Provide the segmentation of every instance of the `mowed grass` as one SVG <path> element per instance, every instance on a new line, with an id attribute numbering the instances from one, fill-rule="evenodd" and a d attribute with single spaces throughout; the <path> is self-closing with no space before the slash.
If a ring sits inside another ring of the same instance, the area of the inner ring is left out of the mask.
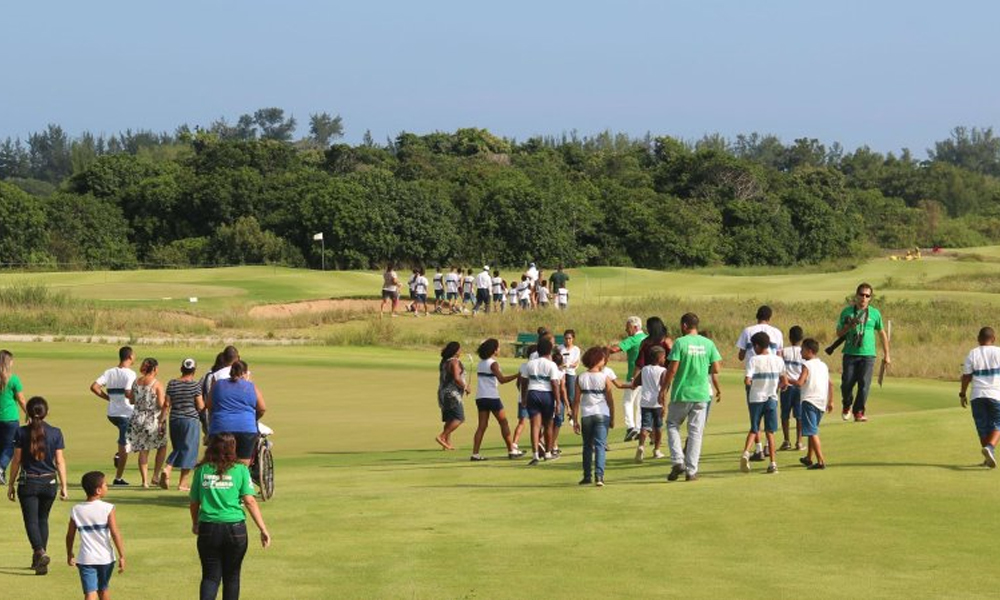
<path id="1" fill-rule="evenodd" d="M 843 423 L 833 414 L 823 422 L 822 435 L 830 467 L 825 472 L 805 472 L 793 452 L 779 454 L 780 474 L 740 474 L 737 461 L 745 433 L 746 411 L 739 371 L 725 370 L 723 402 L 712 408 L 698 483 L 666 483 L 667 461 L 632 462 L 634 445 L 621 443 L 622 425 L 613 431 L 606 488 L 580 487 L 579 439 L 567 428 L 561 437 L 563 459 L 536 467 L 506 459 L 495 422 L 487 432 L 485 450 L 490 462 L 468 463 L 475 419 L 473 401 L 466 404 L 470 420 L 455 433 L 457 452 L 437 451 L 436 354 L 428 351 L 303 347 L 244 351 L 270 408 L 264 420 L 276 430 L 277 495 L 261 507 L 275 541 L 268 551 L 252 546 L 243 568 L 243 598 L 436 598 L 783 597 L 992 597 L 993 561 L 988 548 L 999 531 L 994 508 L 1000 474 L 976 466 L 981 460 L 969 412 L 957 406 L 956 383 L 897 379 L 874 391 L 868 424 Z M 27 392 L 50 398 L 53 423 L 65 431 L 73 502 L 81 500 L 78 478 L 88 468 L 110 471 L 114 432 L 104 417 L 105 406 L 86 389 L 97 374 L 114 362 L 113 346 L 62 344 L 11 344 Z M 180 492 L 133 489 L 111 491 L 128 548 L 129 571 L 111 581 L 118 598 L 194 597 L 200 571 L 185 498 Z M 58 503 L 53 511 L 49 550 L 55 560 L 49 577 L 33 577 L 26 568 L 29 553 L 16 504 L 6 503 L 0 513 L 0 588 L 35 598 L 72 598 L 80 593 L 76 571 L 63 566 L 63 535 L 70 503 Z M 138 355 L 158 357 L 164 381 L 189 353 L 205 365 L 216 349 L 138 348 Z M 504 403 L 514 405 L 514 387 L 503 387 Z M 133 459 L 127 477 L 137 483 Z M 505 371 L 517 365 L 504 359 Z"/>

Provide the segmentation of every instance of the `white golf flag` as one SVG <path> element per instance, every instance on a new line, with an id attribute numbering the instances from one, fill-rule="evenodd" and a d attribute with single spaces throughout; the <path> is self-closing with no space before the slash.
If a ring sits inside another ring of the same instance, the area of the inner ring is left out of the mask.
<path id="1" fill-rule="evenodd" d="M 314 241 L 322 241 L 324 238 L 324 234 L 321 232 L 314 235 L 313 238 Z"/>

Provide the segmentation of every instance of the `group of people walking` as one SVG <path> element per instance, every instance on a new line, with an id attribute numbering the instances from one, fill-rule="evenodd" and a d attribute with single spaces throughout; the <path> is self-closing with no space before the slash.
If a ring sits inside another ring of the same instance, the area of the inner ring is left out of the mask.
<path id="1" fill-rule="evenodd" d="M 486 265 L 475 275 L 472 268 L 464 270 L 456 265 L 445 273 L 437 266 L 433 279 L 429 280 L 423 267 L 414 268 L 407 282 L 410 300 L 405 310 L 417 316 L 427 316 L 431 311 L 440 314 L 474 314 L 494 311 L 543 309 L 552 305 L 561 310 L 567 309 L 569 304 L 568 276 L 561 264 L 547 280 L 534 263 L 530 263 L 526 271 L 516 280 L 505 281 L 498 270 Z M 389 263 L 383 273 L 383 284 L 381 294 L 380 316 L 384 315 L 385 309 L 389 304 L 392 316 L 396 317 L 402 284 L 393 264 Z M 431 286 L 433 286 L 433 307 L 429 307 Z"/>
<path id="2" fill-rule="evenodd" d="M 575 431 L 583 436 L 583 477 L 579 483 L 603 485 L 608 431 L 616 425 L 614 390 L 622 390 L 620 420 L 626 429 L 625 442 L 637 441 L 635 462 L 645 461 L 647 443 L 653 444 L 652 458 L 667 458 L 662 449 L 664 427 L 671 465 L 667 480 L 698 480 L 703 435 L 712 404 L 723 399 L 718 377 L 723 358 L 710 333 L 700 331 L 700 320 L 695 313 L 686 313 L 678 320 L 680 335 L 672 339 L 663 320 L 653 316 L 644 323 L 637 315 L 626 319 L 625 337 L 616 343 L 594 346 L 583 352 L 575 346 L 575 331 L 566 331 L 564 344 L 557 346 L 551 333 L 540 327 L 538 342 L 517 374 L 504 375 L 497 362 L 499 341 L 489 338 L 479 348 L 476 401 L 479 417 L 471 461 L 485 460 L 479 450 L 491 415 L 498 421 L 509 459 L 521 457 L 517 442 L 525 420 L 531 425 L 531 464 L 559 458 L 558 432 L 565 419 L 571 419 Z M 772 308 L 760 306 L 755 323 L 745 328 L 734 345 L 743 367 L 749 426 L 745 445 L 740 455 L 740 470 L 750 472 L 752 462 L 768 461 L 767 474 L 779 471 L 774 451 L 805 450 L 798 462 L 814 471 L 827 468 L 818 430 L 823 414 L 834 410 L 834 388 L 815 337 L 807 337 L 800 326 L 790 327 L 787 348 L 781 331 L 771 325 Z M 866 407 L 876 355 L 875 337 L 881 340 L 884 367 L 890 365 L 889 342 L 880 312 L 871 305 L 872 286 L 864 282 L 856 290 L 854 302 L 843 310 L 836 321 L 837 336 L 844 345 L 841 402 L 843 420 L 867 421 Z M 472 391 L 460 359 L 460 343 L 450 342 L 441 353 L 438 400 L 445 427 L 435 440 L 445 449 L 453 449 L 451 435 L 464 421 L 463 397 Z M 1000 391 L 995 405 L 978 402 L 981 415 L 976 423 L 997 420 L 996 434 L 982 430 L 985 462 L 995 464 L 993 451 L 1000 436 Z M 517 380 L 519 425 L 512 433 L 499 394 L 499 385 Z M 627 372 L 622 382 L 607 365 L 610 355 L 625 353 Z M 797 420 L 794 442 L 790 436 L 790 418 Z M 975 386 L 972 374 L 985 372 L 970 365 L 969 383 Z M 776 446 L 779 417 L 784 441 Z M 1000 373 L 1000 352 L 996 353 L 996 373 Z M 979 364 L 985 359 L 973 357 L 968 364 Z M 686 440 L 680 431 L 686 422 Z M 1000 390 L 1000 375 L 993 376 Z M 577 375 L 579 363 L 586 371 Z"/>
<path id="3" fill-rule="evenodd" d="M 105 371 L 91 384 L 90 391 L 107 402 L 107 418 L 116 430 L 115 474 L 109 482 L 102 471 L 84 473 L 80 483 L 88 499 L 72 509 L 67 541 L 67 563 L 78 568 L 85 598 L 109 598 L 109 583 L 116 562 L 120 572 L 125 568 L 124 542 L 115 517 L 115 507 L 103 500 L 109 489 L 129 486 L 124 476 L 129 454 L 137 452 L 141 486 L 170 489 L 172 469 L 180 469 L 177 488 L 190 494 L 192 524 L 202 565 L 201 599 L 215 598 L 221 583 L 224 598 L 238 598 L 241 564 L 247 548 L 244 506 L 260 531 L 262 545 L 267 548 L 271 539 L 256 503 L 249 468 L 258 433 L 258 421 L 267 408 L 236 348 L 229 346 L 218 355 L 211 371 L 197 379 L 197 362 L 190 357 L 181 362 L 179 375 L 164 385 L 159 378 L 160 363 L 154 358 L 143 358 L 137 375 L 132 369 L 136 355 L 130 346 L 120 348 L 117 365 Z M 51 560 L 48 553 L 49 515 L 57 496 L 65 500 L 69 496 L 63 431 L 48 422 L 49 404 L 41 395 L 25 400 L 24 386 L 13 370 L 13 354 L 0 349 L 0 464 L 9 499 L 20 503 L 26 533 L 32 548 L 31 568 L 39 575 L 47 574 Z M 204 456 L 198 461 L 203 427 L 207 433 Z M 153 478 L 148 475 L 149 452 L 155 452 Z M 76 534 L 81 536 L 80 553 L 73 553 Z M 173 451 L 167 456 L 167 438 Z M 21 426 L 22 413 L 27 424 Z"/>

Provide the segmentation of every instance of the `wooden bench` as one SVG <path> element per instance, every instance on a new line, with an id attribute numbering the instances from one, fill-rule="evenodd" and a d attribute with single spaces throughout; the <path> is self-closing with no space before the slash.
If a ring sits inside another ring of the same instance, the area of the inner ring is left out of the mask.
<path id="1" fill-rule="evenodd" d="M 526 351 L 529 346 L 537 343 L 538 339 L 537 333 L 529 332 L 521 332 L 517 334 L 516 340 L 512 343 L 514 346 L 514 357 L 527 357 L 527 353 Z M 562 334 L 554 335 L 555 343 L 557 345 L 562 345 L 564 342 L 564 337 Z"/>

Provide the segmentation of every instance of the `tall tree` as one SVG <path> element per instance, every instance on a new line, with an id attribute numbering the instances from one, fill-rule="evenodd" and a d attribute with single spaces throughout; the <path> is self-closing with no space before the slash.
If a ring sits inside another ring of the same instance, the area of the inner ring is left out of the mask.
<path id="1" fill-rule="evenodd" d="M 323 112 L 316 114 L 310 114 L 310 139 L 318 146 L 324 148 L 330 145 L 331 140 L 342 137 L 343 131 L 342 119 L 339 115 L 332 117 L 329 113 Z"/>

